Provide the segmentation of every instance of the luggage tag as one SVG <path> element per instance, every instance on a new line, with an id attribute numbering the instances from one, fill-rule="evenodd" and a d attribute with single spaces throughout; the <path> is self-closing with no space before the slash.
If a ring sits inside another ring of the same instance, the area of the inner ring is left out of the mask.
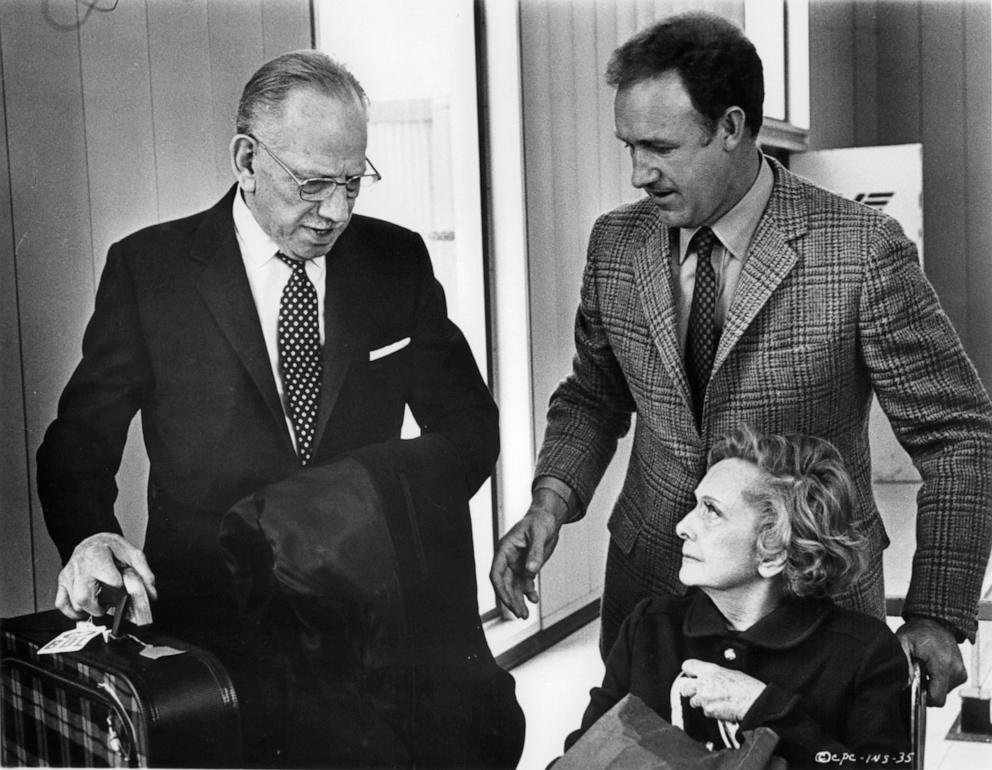
<path id="1" fill-rule="evenodd" d="M 111 638 L 119 638 L 121 624 L 127 609 L 128 595 L 126 591 L 99 583 L 97 596 L 103 605 L 114 604 L 114 619 L 111 628 L 95 624 L 91 619 L 77 621 L 75 628 L 60 634 L 40 648 L 36 654 L 53 654 L 75 652 L 82 650 L 90 641 L 98 636 L 102 636 L 105 643 Z"/>
<path id="2" fill-rule="evenodd" d="M 77 621 L 76 627 L 60 634 L 37 650 L 37 655 L 76 652 L 83 649 L 89 641 L 98 636 L 103 636 L 105 640 L 109 637 L 109 629 L 96 625 L 90 620 Z"/>
<path id="3" fill-rule="evenodd" d="M 159 646 L 147 644 L 131 634 L 121 634 L 121 627 L 127 613 L 129 594 L 123 589 L 106 586 L 102 586 L 99 596 L 105 601 L 110 600 L 113 604 L 113 621 L 110 627 L 94 624 L 92 619 L 77 621 L 76 627 L 60 634 L 38 650 L 37 655 L 76 652 L 83 649 L 90 641 L 98 636 L 102 636 L 105 644 L 111 640 L 130 639 L 142 646 L 139 655 L 153 660 L 174 655 L 182 654 L 187 651 L 167 646 Z"/>

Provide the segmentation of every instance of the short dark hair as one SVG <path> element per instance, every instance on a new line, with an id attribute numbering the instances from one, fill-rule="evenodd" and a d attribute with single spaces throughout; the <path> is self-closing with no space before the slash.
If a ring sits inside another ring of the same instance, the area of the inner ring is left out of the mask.
<path id="1" fill-rule="evenodd" d="M 709 467 L 724 459 L 740 459 L 751 463 L 759 469 L 763 479 L 742 492 L 743 499 L 755 508 L 759 516 L 757 538 L 758 552 L 764 559 L 785 553 L 788 558 L 783 574 L 788 591 L 797 596 L 824 596 L 834 594 L 849 585 L 864 569 L 866 539 L 854 520 L 853 485 L 838 450 L 827 440 L 802 434 L 759 435 L 744 425 L 717 440 L 708 456 Z"/>
<path id="2" fill-rule="evenodd" d="M 344 65 L 321 51 L 305 49 L 282 54 L 272 59 L 261 66 L 246 83 L 239 102 L 236 121 L 236 132 L 241 133 L 251 133 L 256 121 L 264 115 L 278 115 L 287 96 L 294 88 L 310 88 L 325 94 L 345 100 L 357 99 L 367 108 L 369 101 L 367 95 L 358 81 Z"/>
<path id="3" fill-rule="evenodd" d="M 737 105 L 745 112 L 745 123 L 753 136 L 757 136 L 763 120 L 764 83 L 762 63 L 753 45 L 738 27 L 726 19 L 707 13 L 688 13 L 667 18 L 636 34 L 613 52 L 606 70 L 606 82 L 619 89 L 674 71 L 680 76 L 694 107 L 714 128 L 726 109 Z"/>

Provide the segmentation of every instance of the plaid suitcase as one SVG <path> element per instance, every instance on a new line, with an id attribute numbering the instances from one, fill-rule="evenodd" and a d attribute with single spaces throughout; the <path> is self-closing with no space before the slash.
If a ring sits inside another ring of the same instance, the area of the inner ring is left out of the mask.
<path id="1" fill-rule="evenodd" d="M 2 762 L 4 766 L 35 765 L 84 767 L 97 766 L 237 767 L 241 762 L 241 734 L 237 699 L 228 674 L 216 657 L 205 650 L 159 634 L 150 627 L 125 626 L 128 633 L 105 642 L 99 636 L 78 652 L 38 655 L 36 650 L 75 624 L 55 610 L 0 621 L 0 663 L 2 699 Z M 139 655 L 145 645 L 174 648 L 185 652 L 153 659 Z"/>

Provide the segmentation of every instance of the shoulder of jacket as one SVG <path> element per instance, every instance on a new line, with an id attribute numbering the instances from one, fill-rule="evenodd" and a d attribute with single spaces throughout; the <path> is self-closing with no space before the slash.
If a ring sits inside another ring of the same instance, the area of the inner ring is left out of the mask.
<path id="1" fill-rule="evenodd" d="M 899 646 L 898 638 L 886 623 L 877 618 L 857 611 L 844 608 L 834 605 L 830 613 L 821 627 L 820 632 L 825 635 L 834 635 L 845 638 L 851 643 L 866 649 L 880 644 L 884 644 L 888 641 Z"/>

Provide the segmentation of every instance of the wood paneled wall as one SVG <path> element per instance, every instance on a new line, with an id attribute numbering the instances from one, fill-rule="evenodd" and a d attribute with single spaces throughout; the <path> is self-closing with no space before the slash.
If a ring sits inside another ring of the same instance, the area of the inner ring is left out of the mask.
<path id="1" fill-rule="evenodd" d="M 989 139 L 992 110 L 992 29 L 989 1 L 981 0 L 814 0 L 811 6 L 811 149 L 921 142 L 923 146 L 925 270 L 988 388 L 992 388 L 992 209 L 992 145 Z"/>
<path id="2" fill-rule="evenodd" d="M 611 52 L 634 33 L 666 15 L 691 10 L 710 10 L 743 24 L 743 2 L 714 2 L 658 0 L 522 0 L 520 6 L 525 172 L 535 436 L 538 449 L 544 432 L 548 399 L 556 386 L 570 371 L 573 348 L 573 328 L 589 232 L 597 215 L 641 195 L 630 186 L 630 159 L 614 135 L 613 90 L 604 83 L 604 72 Z M 601 590 L 608 539 L 606 520 L 621 486 L 630 440 L 623 443 L 582 522 L 566 527 L 554 557 L 541 573 L 542 621 L 546 627 L 598 597 Z"/>
<path id="3" fill-rule="evenodd" d="M 233 181 L 227 152 L 241 85 L 260 63 L 283 51 L 310 47 L 313 38 L 308 0 L 121 0 L 115 4 L 72 0 L 6 0 L 0 4 L 0 58 L 3 119 L 0 123 L 0 313 L 3 446 L 0 450 L 0 614 L 7 615 L 51 606 L 59 563 L 44 527 L 34 491 L 34 454 L 55 411 L 58 397 L 79 356 L 81 338 L 109 244 L 139 227 L 187 214 L 212 204 Z M 131 451 L 121 468 L 118 509 L 127 533 L 139 539 L 143 534 L 145 466 L 142 451 Z"/>

